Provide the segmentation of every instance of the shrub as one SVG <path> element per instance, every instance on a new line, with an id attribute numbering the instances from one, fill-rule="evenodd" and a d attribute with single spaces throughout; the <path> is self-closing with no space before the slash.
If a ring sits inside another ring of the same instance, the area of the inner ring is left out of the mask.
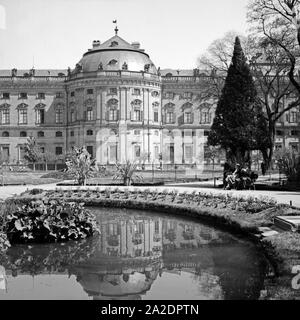
<path id="1" fill-rule="evenodd" d="M 84 208 L 82 203 L 63 202 L 63 201 L 43 199 L 17 205 L 16 209 L 6 216 L 5 230 L 7 234 L 8 238 L 11 243 L 31 243 L 36 242 L 40 243 L 47 242 L 54 242 L 70 240 L 70 239 L 77 240 L 91 236 L 94 232 L 98 231 L 94 215 Z"/>
<path id="2" fill-rule="evenodd" d="M 75 179 L 76 179 L 79 185 L 86 185 L 86 182 L 88 178 L 90 178 L 94 176 L 97 169 L 96 163 L 96 159 L 91 159 L 91 156 L 85 147 L 80 148 L 74 147 L 66 162 L 67 169 L 67 173 Z"/>

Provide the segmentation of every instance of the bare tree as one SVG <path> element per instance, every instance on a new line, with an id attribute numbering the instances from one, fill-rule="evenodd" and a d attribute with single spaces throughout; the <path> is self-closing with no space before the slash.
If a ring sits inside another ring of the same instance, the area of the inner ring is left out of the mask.
<path id="1" fill-rule="evenodd" d="M 270 148 L 263 151 L 263 157 L 267 168 L 270 166 L 273 155 L 275 140 L 276 125 L 282 118 L 293 106 L 286 102 L 294 96 L 296 90 L 292 85 L 287 74 L 289 70 L 289 63 L 287 58 L 283 53 L 281 49 L 274 45 L 275 44 L 265 37 L 258 40 L 251 38 L 252 43 L 251 47 L 254 48 L 252 57 L 250 60 L 250 64 L 254 77 L 258 93 L 258 98 L 260 102 L 264 107 L 265 114 L 268 125 L 268 130 L 270 142 Z"/>
<path id="2" fill-rule="evenodd" d="M 220 98 L 225 79 L 231 62 L 234 46 L 234 42 L 237 35 L 240 38 L 242 46 L 244 50 L 246 58 L 248 55 L 248 38 L 234 31 L 230 31 L 225 33 L 223 37 L 213 41 L 204 54 L 199 57 L 197 63 L 199 68 L 206 71 L 210 76 L 210 81 L 202 88 L 203 95 L 210 96 L 216 98 Z"/>
<path id="3" fill-rule="evenodd" d="M 273 45 L 278 47 L 284 54 L 286 56 L 289 63 L 288 77 L 298 93 L 297 97 L 289 104 L 288 110 L 300 104 L 300 84 L 296 69 L 297 60 L 299 56 L 300 36 L 300 0 L 251 0 L 248 9 L 248 20 L 251 24 L 256 37 L 266 37 Z"/>

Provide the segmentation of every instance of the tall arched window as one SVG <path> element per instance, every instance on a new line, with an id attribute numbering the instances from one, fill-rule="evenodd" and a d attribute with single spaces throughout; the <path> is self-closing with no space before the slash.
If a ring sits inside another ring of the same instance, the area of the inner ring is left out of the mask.
<path id="1" fill-rule="evenodd" d="M 118 121 L 119 119 L 118 101 L 117 99 L 111 99 L 107 102 L 106 119 L 108 121 Z"/>
<path id="2" fill-rule="evenodd" d="M 137 121 L 139 122 L 143 120 L 143 111 L 141 109 L 142 101 L 138 99 L 135 99 L 132 103 L 131 120 L 133 121 Z"/>
<path id="3" fill-rule="evenodd" d="M 211 124 L 212 118 L 211 109 L 211 105 L 207 103 L 204 103 L 199 106 L 200 114 L 200 124 Z"/>
<path id="4" fill-rule="evenodd" d="M 17 110 L 18 108 L 18 124 L 25 125 L 23 124 L 27 124 L 28 118 L 28 105 L 23 103 L 19 105 L 18 104 Z"/>
<path id="5" fill-rule="evenodd" d="M 55 111 L 55 123 L 60 124 L 64 123 L 63 122 L 63 110 L 61 106 L 58 106 Z"/>
<path id="6" fill-rule="evenodd" d="M 45 122 L 45 105 L 41 103 L 37 105 L 36 105 L 35 109 L 36 115 L 36 124 L 44 124 Z"/>
<path id="7" fill-rule="evenodd" d="M 0 106 L 0 124 L 5 125 L 5 124 L 9 124 L 10 122 L 10 110 L 9 107 L 11 106 L 5 103 Z"/>
<path id="8" fill-rule="evenodd" d="M 163 111 L 163 122 L 167 124 L 171 124 L 175 123 L 175 105 L 173 103 L 169 103 L 165 105 Z"/>

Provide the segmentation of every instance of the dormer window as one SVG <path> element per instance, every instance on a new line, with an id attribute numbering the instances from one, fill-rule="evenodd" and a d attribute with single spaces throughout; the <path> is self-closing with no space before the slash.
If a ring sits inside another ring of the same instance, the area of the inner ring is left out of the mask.
<path id="1" fill-rule="evenodd" d="M 115 47 L 119 45 L 117 41 L 112 41 L 110 45 L 110 47 Z"/>
<path id="2" fill-rule="evenodd" d="M 2 94 L 2 99 L 10 99 L 10 93 L 5 92 L 3 93 Z"/>
<path id="3" fill-rule="evenodd" d="M 110 60 L 108 64 L 111 66 L 112 66 L 116 65 L 118 61 L 114 59 Z"/>
<path id="4" fill-rule="evenodd" d="M 27 99 L 28 96 L 27 93 L 21 92 L 19 95 L 19 99 Z"/>
<path id="5" fill-rule="evenodd" d="M 39 99 L 44 100 L 45 98 L 45 93 L 41 92 L 40 91 L 37 95 L 37 99 Z"/>

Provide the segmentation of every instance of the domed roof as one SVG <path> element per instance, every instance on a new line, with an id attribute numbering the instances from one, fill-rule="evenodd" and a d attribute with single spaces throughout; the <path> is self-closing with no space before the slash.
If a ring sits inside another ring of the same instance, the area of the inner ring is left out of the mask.
<path id="1" fill-rule="evenodd" d="M 98 41 L 93 41 L 93 48 L 88 50 L 77 65 L 82 72 L 92 72 L 102 70 L 106 71 L 117 70 L 125 70 L 138 72 L 143 71 L 150 73 L 157 74 L 157 69 L 149 57 L 150 56 L 141 49 L 138 42 L 129 43 L 116 34 L 116 35 L 109 39 L 102 44 Z"/>

